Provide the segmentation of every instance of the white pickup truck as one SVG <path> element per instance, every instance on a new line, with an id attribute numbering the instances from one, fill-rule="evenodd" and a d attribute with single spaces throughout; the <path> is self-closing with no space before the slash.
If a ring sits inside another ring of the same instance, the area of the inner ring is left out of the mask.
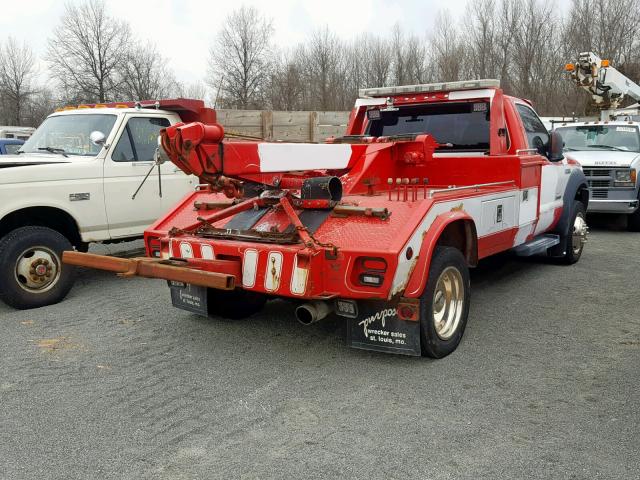
<path id="1" fill-rule="evenodd" d="M 25 309 L 39 307 L 61 301 L 74 284 L 75 273 L 72 267 L 62 265 L 60 252 L 73 248 L 85 252 L 91 242 L 117 242 L 141 237 L 145 228 L 171 207 L 199 182 L 197 178 L 186 175 L 170 162 L 154 164 L 159 132 L 163 128 L 181 121 L 188 122 L 194 113 L 216 115 L 199 100 L 176 99 L 145 104 L 127 103 L 68 107 L 49 116 L 15 155 L 2 156 L 0 160 L 0 299 L 14 308 Z M 149 171 L 151 175 L 133 198 L 136 191 Z"/>
<path id="2" fill-rule="evenodd" d="M 583 122 L 561 124 L 555 128 L 561 134 L 565 144 L 565 155 L 579 162 L 587 179 L 590 193 L 588 212 L 598 213 L 625 214 L 628 220 L 628 230 L 636 232 L 640 231 L 640 179 L 637 174 L 640 169 L 640 123 L 627 118 L 627 120 L 619 120 Z"/>

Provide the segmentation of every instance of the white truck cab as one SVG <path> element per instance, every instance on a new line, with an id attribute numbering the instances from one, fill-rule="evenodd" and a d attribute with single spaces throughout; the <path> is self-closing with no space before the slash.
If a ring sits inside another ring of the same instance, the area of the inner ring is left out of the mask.
<path id="1" fill-rule="evenodd" d="M 638 171 L 640 167 L 640 122 L 628 121 L 598 121 L 561 124 L 556 129 L 562 136 L 565 146 L 565 155 L 579 162 L 587 179 L 590 193 L 588 212 L 628 214 L 628 230 L 640 231 L 640 211 Z"/>
<path id="2" fill-rule="evenodd" d="M 16 154 L 0 157 L 0 299 L 14 308 L 32 308 L 54 303 L 62 299 L 73 285 L 74 273 L 72 268 L 62 267 L 61 252 L 73 248 L 85 252 L 90 242 L 117 242 L 141 237 L 144 229 L 198 184 L 197 178 L 185 174 L 170 162 L 155 164 L 159 132 L 163 128 L 181 121 L 180 112 L 159 108 L 157 101 L 153 109 L 131 104 L 88 106 L 58 111 L 48 117 Z M 151 175 L 134 196 L 150 169 Z"/>

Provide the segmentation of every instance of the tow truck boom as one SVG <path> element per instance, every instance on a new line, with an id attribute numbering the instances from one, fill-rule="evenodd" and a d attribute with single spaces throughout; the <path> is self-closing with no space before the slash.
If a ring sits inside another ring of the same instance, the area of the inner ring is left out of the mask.
<path id="1" fill-rule="evenodd" d="M 577 85 L 590 93 L 595 105 L 600 111 L 602 121 L 609 120 L 615 118 L 615 112 L 627 95 L 637 101 L 640 101 L 640 86 L 610 65 L 609 60 L 604 60 L 592 52 L 584 52 L 579 54 L 578 62 L 574 63 L 568 63 L 564 68 L 570 73 L 570 77 Z"/>

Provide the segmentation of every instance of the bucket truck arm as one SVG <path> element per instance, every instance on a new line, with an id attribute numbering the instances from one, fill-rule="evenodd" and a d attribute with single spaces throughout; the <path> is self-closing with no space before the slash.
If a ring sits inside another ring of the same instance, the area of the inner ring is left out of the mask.
<path id="1" fill-rule="evenodd" d="M 601 112 L 601 120 L 608 120 L 615 115 L 615 111 L 627 95 L 637 101 L 640 101 L 640 86 L 635 83 L 619 71 L 610 65 L 609 60 L 604 60 L 592 52 L 584 52 L 579 54 L 578 62 L 566 64 L 565 68 L 570 74 L 571 80 L 575 82 L 578 87 L 583 89 L 590 93 L 595 104 Z"/>

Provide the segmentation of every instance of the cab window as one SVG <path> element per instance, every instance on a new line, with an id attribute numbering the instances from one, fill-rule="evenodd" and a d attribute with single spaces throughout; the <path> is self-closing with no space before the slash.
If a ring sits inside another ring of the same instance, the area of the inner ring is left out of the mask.
<path id="1" fill-rule="evenodd" d="M 489 149 L 490 127 L 490 102 L 481 102 L 449 102 L 420 105 L 401 106 L 393 109 L 374 109 L 367 112 L 368 121 L 367 134 L 375 137 L 386 136 L 402 136 L 429 133 L 440 144 L 437 148 L 446 151 L 485 151 Z"/>
<path id="2" fill-rule="evenodd" d="M 5 145 L 6 153 L 9 154 L 14 154 L 19 150 L 22 145 L 20 144 L 7 144 Z"/>
<path id="3" fill-rule="evenodd" d="M 516 104 L 516 107 L 522 121 L 526 134 L 529 148 L 534 149 L 542 155 L 546 155 L 548 151 L 546 151 L 549 140 L 549 134 L 542 122 L 534 111 L 528 106 L 521 104 Z"/>
<path id="4" fill-rule="evenodd" d="M 112 160 L 119 162 L 144 161 L 153 161 L 155 150 L 157 146 L 157 140 L 161 129 L 170 126 L 169 120 L 165 118 L 151 117 L 134 117 L 129 120 L 112 154 Z"/>

